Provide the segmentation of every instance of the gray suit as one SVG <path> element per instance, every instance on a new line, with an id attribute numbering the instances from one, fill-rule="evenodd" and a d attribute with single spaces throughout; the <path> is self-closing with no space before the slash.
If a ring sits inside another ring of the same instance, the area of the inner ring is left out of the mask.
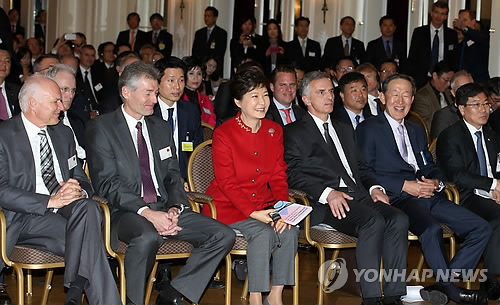
<path id="1" fill-rule="evenodd" d="M 435 112 L 434 116 L 432 120 L 431 131 L 431 139 L 437 139 L 441 132 L 461 119 L 461 115 L 456 105 L 453 103 L 446 107 L 439 110 L 439 111 Z"/>
<path id="2" fill-rule="evenodd" d="M 129 244 L 125 258 L 125 275 L 127 279 L 127 297 L 136 304 L 142 304 L 144 299 L 145 279 L 152 270 L 157 250 L 163 242 L 164 237 L 158 234 L 152 223 L 136 213 L 140 208 L 146 206 L 154 210 L 166 211 L 175 204 L 181 204 L 186 208 L 179 217 L 179 226 L 184 229 L 176 235 L 167 237 L 191 242 L 195 248 L 186 264 L 171 283 L 174 288 L 194 303 L 198 303 L 202 294 L 218 265 L 232 247 L 235 236 L 230 228 L 210 218 L 191 211 L 180 174 L 175 147 L 169 124 L 156 116 L 150 116 L 145 118 L 153 154 L 154 167 L 160 196 L 158 202 L 146 204 L 141 196 L 142 183 L 138 156 L 121 107 L 113 112 L 100 116 L 89 123 L 86 132 L 87 153 L 92 181 L 98 194 L 108 199 L 111 203 L 112 238 L 115 246 L 118 239 Z M 159 151 L 168 147 L 170 148 L 171 156 L 161 159 Z"/>
<path id="3" fill-rule="evenodd" d="M 441 109 L 440 101 L 434 91 L 433 86 L 429 83 L 417 91 L 414 100 L 412 107 L 412 110 L 418 113 L 424 120 L 428 129 L 430 129 L 434 113 Z M 453 102 L 450 91 L 447 89 L 443 92 L 447 105 L 451 104 Z"/>
<path id="4" fill-rule="evenodd" d="M 88 279 L 89 283 L 84 289 L 91 304 L 120 304 L 120 297 L 109 266 L 104 249 L 101 229 L 102 217 L 98 204 L 92 200 L 84 199 L 75 201 L 54 213 L 46 207 L 51 196 L 36 193 L 35 161 L 32 154 L 29 139 L 21 117 L 20 114 L 0 124 L 0 204 L 7 220 L 7 251 L 9 255 L 16 244 L 40 249 L 65 257 L 65 272 L 64 283 L 68 288 L 78 275 Z M 75 145 L 71 129 L 61 123 L 47 127 L 64 182 L 74 177 L 90 197 L 94 192 L 80 164 L 69 170 L 68 159 L 76 155 Z M 24 156 L 19 156 L 20 152 L 24 152 Z"/>

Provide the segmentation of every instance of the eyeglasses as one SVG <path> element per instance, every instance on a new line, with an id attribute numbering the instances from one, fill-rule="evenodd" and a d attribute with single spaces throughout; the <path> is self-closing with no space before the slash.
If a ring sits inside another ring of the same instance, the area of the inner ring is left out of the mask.
<path id="1" fill-rule="evenodd" d="M 451 83 L 452 79 L 447 79 L 440 77 L 440 79 L 448 83 Z"/>
<path id="2" fill-rule="evenodd" d="M 73 88 L 64 87 L 60 88 L 60 89 L 63 94 L 70 92 L 73 94 L 77 93 L 76 92 L 76 88 Z"/>
<path id="3" fill-rule="evenodd" d="M 337 69 L 337 72 L 349 72 L 353 70 L 355 68 L 351 67 L 347 67 L 343 68 Z"/>
<path id="4" fill-rule="evenodd" d="M 474 103 L 472 104 L 466 104 L 463 106 L 467 107 L 471 107 L 473 109 L 478 110 L 480 108 L 486 107 L 487 109 L 491 109 L 492 105 L 492 103 Z"/>

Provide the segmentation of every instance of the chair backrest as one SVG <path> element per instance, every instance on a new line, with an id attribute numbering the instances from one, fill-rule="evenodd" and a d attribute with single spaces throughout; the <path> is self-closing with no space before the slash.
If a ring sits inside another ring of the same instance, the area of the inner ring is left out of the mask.
<path id="1" fill-rule="evenodd" d="M 212 140 L 207 140 L 196 147 L 196 148 L 191 155 L 188 161 L 187 173 L 189 189 L 194 192 L 205 193 L 210 183 L 214 178 L 214 173 L 212 159 Z"/>
<path id="2" fill-rule="evenodd" d="M 436 150 L 437 138 L 435 138 L 432 142 L 429 147 L 429 150 L 432 156 L 433 160 L 433 162 L 437 164 L 437 157 Z"/>
<path id="3" fill-rule="evenodd" d="M 205 122 L 202 122 L 201 127 L 202 125 L 203 137 L 203 141 L 211 140 L 213 135 L 214 130 L 214 126 L 211 125 Z"/>
<path id="4" fill-rule="evenodd" d="M 427 140 L 427 144 L 429 145 L 431 144 L 430 139 L 430 133 L 428 128 L 425 122 L 421 116 L 416 112 L 414 111 L 410 111 L 406 117 L 405 119 L 406 119 L 412 122 L 416 123 L 420 125 L 424 128 L 426 134 Z"/>

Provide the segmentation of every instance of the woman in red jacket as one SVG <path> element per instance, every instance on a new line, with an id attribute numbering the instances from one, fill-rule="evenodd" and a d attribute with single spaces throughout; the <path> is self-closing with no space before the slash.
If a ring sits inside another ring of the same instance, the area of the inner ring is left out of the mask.
<path id="1" fill-rule="evenodd" d="M 217 211 L 218 220 L 241 232 L 248 242 L 247 256 L 250 299 L 250 304 L 262 304 L 262 292 L 271 291 L 264 303 L 275 304 L 282 304 L 282 291 L 284 285 L 294 285 L 294 259 L 297 249 L 298 228 L 287 225 L 280 221 L 273 223 L 269 215 L 272 210 L 266 209 L 278 201 L 288 199 L 288 189 L 286 172 L 286 164 L 283 159 L 282 128 L 277 124 L 264 118 L 270 102 L 266 86 L 266 79 L 262 70 L 253 66 L 236 74 L 231 84 L 231 91 L 236 104 L 240 109 L 240 113 L 217 128 L 213 136 L 213 162 L 215 177 L 206 192 L 213 196 Z M 270 269 L 271 257 L 272 261 L 272 285 L 270 289 Z"/>

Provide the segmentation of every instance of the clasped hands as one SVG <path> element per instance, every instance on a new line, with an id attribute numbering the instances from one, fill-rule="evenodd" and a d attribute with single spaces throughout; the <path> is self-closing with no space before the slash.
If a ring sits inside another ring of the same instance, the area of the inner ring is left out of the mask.
<path id="1" fill-rule="evenodd" d="M 434 194 L 439 188 L 440 181 L 435 179 L 428 179 L 421 175 L 421 179 L 412 181 L 406 180 L 404 183 L 402 190 L 411 195 L 415 197 L 422 198 L 431 198 Z"/>
<path id="2" fill-rule="evenodd" d="M 340 191 L 333 190 L 328 194 L 327 201 L 329 206 L 334 217 L 338 218 L 340 220 L 346 217 L 346 213 L 350 211 L 349 204 L 348 206 L 347 200 L 353 200 L 354 198 L 345 193 Z M 374 202 L 380 201 L 386 204 L 390 204 L 388 196 L 379 188 L 374 188 L 371 192 L 371 197 Z"/>
<path id="3" fill-rule="evenodd" d="M 85 198 L 85 194 L 82 190 L 80 185 L 78 181 L 70 177 L 67 182 L 59 182 L 60 188 L 55 195 L 51 196 L 48 203 L 47 208 L 54 208 L 58 209 L 63 207 L 67 205 L 76 200 L 80 199 Z"/>
<path id="4" fill-rule="evenodd" d="M 288 227 L 289 230 L 292 226 L 288 224 L 281 220 L 274 222 L 273 221 L 269 215 L 269 213 L 275 212 L 277 210 L 273 209 L 264 209 L 266 210 L 261 210 L 252 212 L 250 215 L 251 218 L 258 220 L 265 223 L 271 223 L 271 226 L 273 226 L 275 231 L 281 233 Z"/>
<path id="5" fill-rule="evenodd" d="M 153 224 L 158 233 L 163 236 L 168 236 L 177 235 L 178 232 L 182 230 L 182 228 L 178 226 L 178 218 L 180 214 L 179 210 L 176 208 L 169 208 L 168 212 L 160 211 L 156 211 L 148 208 L 144 210 L 140 214 Z"/>

